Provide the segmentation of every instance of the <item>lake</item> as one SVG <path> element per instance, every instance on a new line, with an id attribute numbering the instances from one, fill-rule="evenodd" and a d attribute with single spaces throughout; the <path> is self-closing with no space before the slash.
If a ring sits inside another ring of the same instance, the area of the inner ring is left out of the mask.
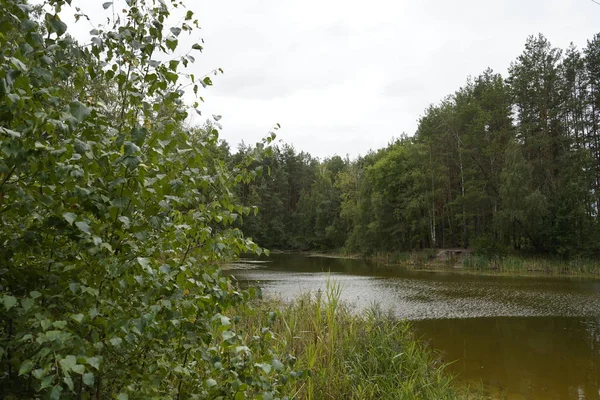
<path id="1" fill-rule="evenodd" d="M 326 279 L 331 278 L 342 286 L 342 298 L 358 311 L 378 304 L 381 308 L 411 321 L 420 338 L 441 353 L 442 359 L 449 364 L 448 371 L 457 376 L 459 381 L 483 384 L 486 392 L 494 397 L 500 393 L 508 399 L 600 399 L 600 281 L 568 278 L 481 276 L 452 273 L 412 271 L 395 266 L 382 266 L 360 260 L 305 256 L 296 254 L 273 254 L 267 259 L 243 259 L 224 268 L 243 284 L 258 284 L 266 296 L 279 296 L 287 300 L 307 291 L 324 290 Z"/>

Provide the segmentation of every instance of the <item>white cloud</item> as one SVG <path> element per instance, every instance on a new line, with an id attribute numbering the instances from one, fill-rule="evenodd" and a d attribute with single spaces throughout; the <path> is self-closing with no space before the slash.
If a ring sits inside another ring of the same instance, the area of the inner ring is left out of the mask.
<path id="1" fill-rule="evenodd" d="M 202 94 L 206 101 L 202 107 L 204 115 L 222 114 L 223 136 L 234 146 L 243 139 L 247 144 L 259 140 L 276 121 L 282 124 L 279 136 L 299 149 L 321 157 L 334 154 L 364 154 L 371 148 L 381 147 L 403 132 L 414 134 L 418 118 L 426 107 L 458 89 L 469 75 L 478 75 L 488 67 L 505 74 L 510 63 L 521 53 L 527 36 L 541 32 L 557 47 L 566 48 L 571 41 L 581 47 L 597 32 L 600 7 L 591 1 L 537 0 L 520 1 L 508 0 L 491 2 L 471 0 L 449 1 L 434 0 L 406 1 L 373 0 L 369 1 L 334 0 L 187 0 L 187 6 L 195 11 L 200 20 L 206 48 L 192 68 L 197 76 L 222 66 L 226 74 L 214 79 L 215 85 Z"/>

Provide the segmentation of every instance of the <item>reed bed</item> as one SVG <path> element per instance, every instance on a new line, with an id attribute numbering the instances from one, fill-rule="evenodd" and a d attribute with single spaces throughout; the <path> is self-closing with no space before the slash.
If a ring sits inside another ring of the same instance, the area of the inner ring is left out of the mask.
<path id="1" fill-rule="evenodd" d="M 290 354 L 297 359 L 295 369 L 308 371 L 306 378 L 297 380 L 288 387 L 290 398 L 314 400 L 329 399 L 432 399 L 440 400 L 472 397 L 464 390 L 459 390 L 454 386 L 452 377 L 444 371 L 444 366 L 435 353 L 414 337 L 409 322 L 398 320 L 375 305 L 363 313 L 353 313 L 347 304 L 340 301 L 341 288 L 336 282 L 328 282 L 325 292 L 308 293 L 289 303 L 274 299 L 256 301 L 251 307 L 240 312 L 235 319 L 237 330 L 250 337 L 257 335 L 266 325 L 275 335 L 277 357 L 283 358 Z"/>

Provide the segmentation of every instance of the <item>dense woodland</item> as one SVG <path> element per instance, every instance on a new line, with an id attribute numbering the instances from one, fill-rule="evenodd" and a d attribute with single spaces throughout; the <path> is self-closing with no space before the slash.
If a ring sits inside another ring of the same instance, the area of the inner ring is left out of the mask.
<path id="1" fill-rule="evenodd" d="M 321 160 L 282 143 L 264 163 L 265 172 L 259 180 L 240 186 L 239 193 L 244 204 L 259 207 L 259 214 L 245 219 L 243 231 L 268 248 L 314 250 L 344 249 L 349 252 L 367 254 L 426 248 L 467 247 L 494 254 L 516 250 L 565 256 L 597 254 L 600 247 L 599 215 L 600 187 L 600 34 L 591 39 L 582 51 L 572 45 L 564 51 L 553 46 L 542 34 L 527 38 L 524 51 L 511 65 L 506 78 L 488 68 L 479 76 L 468 79 L 463 87 L 425 110 L 414 135 L 393 139 L 386 148 L 352 159 L 335 156 Z M 236 158 L 252 149 L 242 145 Z"/>

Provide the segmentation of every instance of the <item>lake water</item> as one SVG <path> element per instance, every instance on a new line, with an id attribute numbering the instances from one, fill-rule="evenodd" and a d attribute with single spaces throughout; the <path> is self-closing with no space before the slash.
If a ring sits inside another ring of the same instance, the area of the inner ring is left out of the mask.
<path id="1" fill-rule="evenodd" d="M 600 399 L 600 281 L 577 279 L 496 277 L 410 271 L 395 267 L 380 266 L 358 260 L 278 254 L 263 260 L 243 260 L 227 267 L 232 275 L 242 282 L 258 283 L 266 294 L 291 299 L 303 292 L 323 290 L 328 276 L 342 285 L 342 298 L 358 310 L 377 304 L 401 318 L 409 319 L 422 339 L 440 352 L 443 360 L 451 363 L 447 369 L 461 381 L 482 383 L 487 393 L 495 397 L 500 393 L 509 399 Z"/>

